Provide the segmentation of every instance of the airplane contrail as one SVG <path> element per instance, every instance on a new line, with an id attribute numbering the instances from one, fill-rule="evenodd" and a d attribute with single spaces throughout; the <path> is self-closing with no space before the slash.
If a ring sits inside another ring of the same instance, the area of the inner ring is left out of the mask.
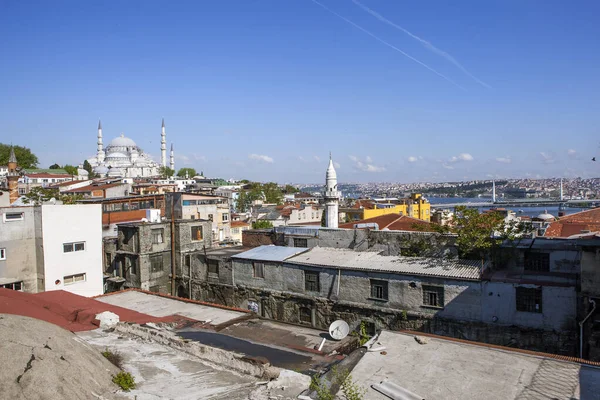
<path id="1" fill-rule="evenodd" d="M 352 0 L 354 4 L 355 4 L 374 17 L 383 22 L 403 32 L 414 39 L 418 41 L 431 51 L 443 57 L 453 64 L 467 75 L 486 88 L 491 89 L 492 87 L 475 76 L 471 73 L 450 54 L 438 48 L 428 41 L 414 34 L 384 17 L 380 14 L 359 2 L 358 0 Z"/>
<path id="2" fill-rule="evenodd" d="M 454 85 L 462 90 L 467 91 L 466 89 L 447 77 L 426 64 L 411 56 L 400 49 L 384 40 L 367 30 L 348 19 L 339 14 L 322 4 L 316 0 L 310 0 L 332 14 L 343 20 L 348 23 L 372 37 L 383 44 L 387 46 L 400 53 L 406 57 L 424 67 L 430 71 Z"/>

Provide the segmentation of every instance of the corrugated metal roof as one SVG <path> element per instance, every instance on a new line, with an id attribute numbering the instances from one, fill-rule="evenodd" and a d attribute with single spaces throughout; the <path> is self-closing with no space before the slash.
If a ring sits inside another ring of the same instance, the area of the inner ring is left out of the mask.
<path id="1" fill-rule="evenodd" d="M 282 262 L 293 256 L 307 251 L 309 248 L 289 247 L 268 245 L 254 248 L 250 250 L 233 256 L 232 258 L 237 258 L 253 260 L 268 261 L 277 261 Z"/>
<path id="2" fill-rule="evenodd" d="M 316 247 L 309 251 L 290 258 L 286 262 L 296 264 L 316 266 L 323 266 L 350 269 L 398 273 L 412 275 L 420 275 L 462 279 L 475 280 L 480 280 L 481 261 L 473 260 L 456 260 L 441 258 L 382 256 L 374 252 L 356 252 L 351 250 Z"/>

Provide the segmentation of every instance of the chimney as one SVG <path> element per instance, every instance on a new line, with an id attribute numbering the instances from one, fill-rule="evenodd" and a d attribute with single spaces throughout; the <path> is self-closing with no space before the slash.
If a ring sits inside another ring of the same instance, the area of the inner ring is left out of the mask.
<path id="1" fill-rule="evenodd" d="M 8 173 L 7 177 L 9 193 L 9 204 L 13 203 L 19 198 L 18 189 L 18 184 L 19 174 L 17 170 L 18 166 L 17 160 L 14 152 L 14 148 L 11 146 L 8 164 Z"/>

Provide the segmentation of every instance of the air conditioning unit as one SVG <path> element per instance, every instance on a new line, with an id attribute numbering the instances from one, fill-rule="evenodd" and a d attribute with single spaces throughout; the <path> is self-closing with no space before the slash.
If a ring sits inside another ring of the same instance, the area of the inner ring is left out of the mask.
<path id="1" fill-rule="evenodd" d="M 151 223 L 156 223 L 161 221 L 161 217 L 160 214 L 161 210 L 159 209 L 147 209 L 146 212 L 146 219 Z"/>

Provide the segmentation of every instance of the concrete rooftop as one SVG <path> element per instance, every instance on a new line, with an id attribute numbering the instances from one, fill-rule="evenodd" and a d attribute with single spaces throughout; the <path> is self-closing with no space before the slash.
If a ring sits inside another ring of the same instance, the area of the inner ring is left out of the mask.
<path id="1" fill-rule="evenodd" d="M 178 315 L 199 321 L 210 321 L 210 325 L 218 325 L 235 319 L 247 315 L 247 313 L 183 301 L 133 290 L 121 292 L 117 292 L 95 298 L 96 300 L 105 303 L 122 307 L 155 317 L 164 317 L 174 315 Z"/>
<path id="2" fill-rule="evenodd" d="M 560 361 L 546 357 L 527 355 L 516 352 L 428 337 L 428 343 L 421 345 L 415 339 L 413 335 L 383 331 L 375 347 L 384 346 L 387 354 L 383 355 L 379 351 L 367 352 L 352 372 L 352 377 L 362 386 L 369 389 L 364 399 L 383 400 L 390 399 L 370 387 L 386 379 L 418 395 L 423 399 L 468 400 L 505 400 L 509 399 L 528 400 L 556 399 L 583 400 L 600 399 L 600 369 L 571 362 Z"/>

